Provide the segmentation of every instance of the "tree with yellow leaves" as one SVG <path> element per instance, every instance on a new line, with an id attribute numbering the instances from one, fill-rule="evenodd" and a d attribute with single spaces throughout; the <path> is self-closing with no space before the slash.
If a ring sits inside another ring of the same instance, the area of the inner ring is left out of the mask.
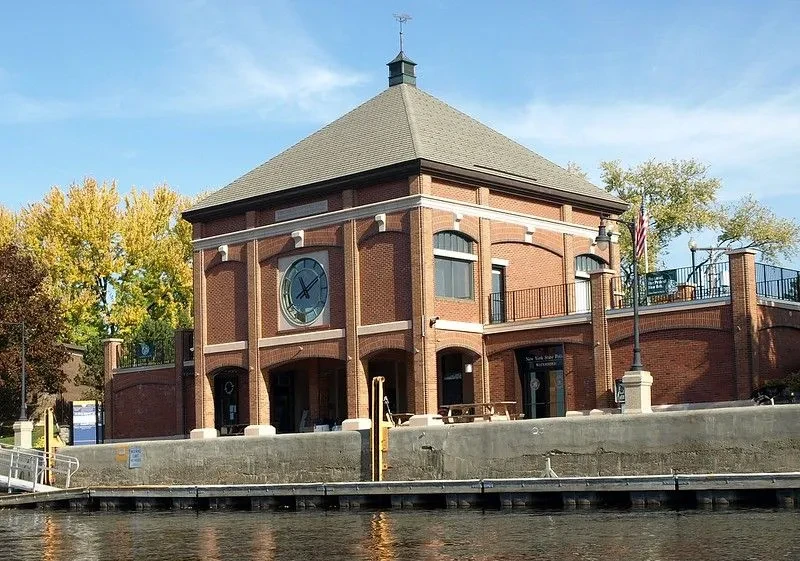
<path id="1" fill-rule="evenodd" d="M 73 185 L 65 192 L 55 186 L 41 201 L 26 208 L 20 213 L 20 229 L 23 242 L 48 270 L 48 291 L 62 302 L 73 342 L 89 346 L 90 382 L 100 385 L 101 373 L 93 362 L 98 362 L 100 340 L 110 336 L 129 337 L 145 322 L 155 322 L 166 328 L 190 327 L 192 315 L 191 226 L 180 218 L 180 213 L 190 202 L 164 184 L 149 191 L 133 189 L 124 196 L 119 193 L 116 183 L 99 183 L 92 177 Z"/>

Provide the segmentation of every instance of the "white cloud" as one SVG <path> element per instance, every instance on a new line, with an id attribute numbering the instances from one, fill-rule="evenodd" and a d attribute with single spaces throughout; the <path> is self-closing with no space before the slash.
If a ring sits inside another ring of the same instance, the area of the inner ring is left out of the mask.
<path id="1" fill-rule="evenodd" d="M 161 48 L 163 56 L 139 74 L 127 68 L 120 68 L 104 77 L 112 82 L 96 89 L 109 93 L 61 99 L 36 97 L 18 89 L 11 77 L 0 67 L 0 123 L 43 122 L 81 118 L 114 117 L 142 117 L 183 114 L 212 116 L 231 113 L 278 120 L 319 122 L 333 119 L 357 101 L 353 88 L 364 81 L 364 77 L 337 62 L 334 66 L 331 57 L 316 44 L 295 17 L 290 5 L 279 2 L 263 3 L 238 2 L 221 4 L 198 1 L 154 3 L 154 19 L 164 30 L 153 30 L 153 44 Z"/>
<path id="2" fill-rule="evenodd" d="M 652 158 L 662 159 L 695 157 L 709 164 L 714 174 L 722 178 L 725 186 L 723 197 L 733 197 L 750 191 L 762 196 L 800 192 L 800 90 L 790 94 L 774 96 L 765 100 L 738 104 L 716 104 L 712 101 L 692 107 L 665 104 L 627 103 L 622 102 L 603 105 L 550 103 L 537 101 L 518 108 L 477 110 L 495 127 L 537 151 L 544 151 L 563 165 L 568 160 L 578 161 L 594 176 L 597 163 L 602 160 L 619 159 L 626 165 Z"/>

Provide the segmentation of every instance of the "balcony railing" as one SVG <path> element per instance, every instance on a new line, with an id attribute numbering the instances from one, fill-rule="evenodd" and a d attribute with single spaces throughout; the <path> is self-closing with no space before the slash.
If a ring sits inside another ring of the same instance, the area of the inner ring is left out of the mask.
<path id="1" fill-rule="evenodd" d="M 762 297 L 795 302 L 800 302 L 800 271 L 760 263 L 756 263 L 756 291 L 757 295 Z"/>
<path id="2" fill-rule="evenodd" d="M 589 312 L 591 302 L 591 284 L 588 281 L 558 285 L 493 293 L 489 295 L 490 317 L 490 323 L 512 322 L 521 320 L 563 316 L 573 313 Z"/>
<path id="3" fill-rule="evenodd" d="M 689 267 L 663 270 L 640 275 L 639 282 L 639 304 L 642 306 L 674 302 L 700 300 L 730 296 L 730 284 L 728 262 L 723 263 L 707 264 L 693 268 Z M 614 277 L 612 281 L 612 308 L 627 308 L 633 306 L 632 281 L 621 277 Z"/>
<path id="4" fill-rule="evenodd" d="M 119 364 L 120 368 L 136 368 L 169 364 L 173 364 L 175 360 L 175 340 L 174 336 L 170 336 L 151 341 L 129 341 L 123 345 L 123 352 Z"/>

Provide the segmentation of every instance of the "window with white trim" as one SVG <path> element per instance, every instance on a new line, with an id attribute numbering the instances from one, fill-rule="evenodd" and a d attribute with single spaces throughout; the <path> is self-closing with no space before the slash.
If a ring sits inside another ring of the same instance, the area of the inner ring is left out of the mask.
<path id="1" fill-rule="evenodd" d="M 458 232 L 446 231 L 435 234 L 433 238 L 435 267 L 435 293 L 437 297 L 463 299 L 472 299 L 474 295 L 474 264 L 477 259 L 472 239 Z"/>

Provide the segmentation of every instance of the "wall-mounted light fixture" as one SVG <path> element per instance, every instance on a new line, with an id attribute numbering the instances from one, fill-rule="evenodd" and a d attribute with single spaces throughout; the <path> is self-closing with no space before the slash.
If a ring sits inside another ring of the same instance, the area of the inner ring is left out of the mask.
<path id="1" fill-rule="evenodd" d="M 386 215 L 385 213 L 381 213 L 376 215 L 375 216 L 375 222 L 377 223 L 379 232 L 385 232 L 386 230 Z"/>

